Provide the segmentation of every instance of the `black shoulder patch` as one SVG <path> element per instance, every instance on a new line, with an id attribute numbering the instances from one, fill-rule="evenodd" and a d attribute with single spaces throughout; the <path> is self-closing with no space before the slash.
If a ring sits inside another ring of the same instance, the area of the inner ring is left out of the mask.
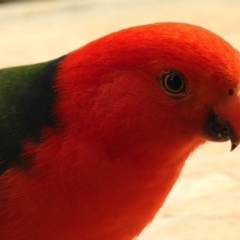
<path id="1" fill-rule="evenodd" d="M 40 130 L 45 125 L 49 125 L 54 126 L 55 118 L 51 115 L 54 105 L 54 101 L 57 94 L 54 88 L 54 77 L 57 71 L 59 62 L 65 57 L 60 58 L 46 63 L 26 66 L 17 68 L 4 69 L 0 71 L 0 88 L 5 88 L 4 91 L 0 89 L 0 94 L 2 93 L 4 100 L 0 101 L 4 107 L 0 107 L 0 175 L 3 173 L 13 164 L 20 166 L 24 165 L 23 159 L 21 159 L 21 154 L 22 148 L 21 144 L 23 140 L 29 137 L 38 142 L 40 141 Z M 11 83 L 13 86 L 18 85 L 15 87 L 10 87 Z M 15 70 L 18 73 L 14 73 Z M 14 95 L 11 97 L 8 95 Z"/>

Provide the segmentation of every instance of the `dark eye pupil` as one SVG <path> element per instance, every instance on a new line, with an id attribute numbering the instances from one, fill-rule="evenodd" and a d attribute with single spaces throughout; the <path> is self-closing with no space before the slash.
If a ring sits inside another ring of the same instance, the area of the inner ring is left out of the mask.
<path id="1" fill-rule="evenodd" d="M 179 72 L 175 70 L 170 70 L 165 72 L 164 72 L 160 79 L 161 80 L 161 84 L 163 88 L 167 93 L 171 94 L 171 96 L 176 97 L 181 97 L 187 94 L 186 89 L 186 80 L 184 76 Z"/>
<path id="2" fill-rule="evenodd" d="M 182 89 L 183 85 L 183 82 L 182 77 L 174 73 L 170 74 L 168 74 L 170 75 L 166 77 L 166 87 L 170 90 L 174 91 L 178 91 Z"/>

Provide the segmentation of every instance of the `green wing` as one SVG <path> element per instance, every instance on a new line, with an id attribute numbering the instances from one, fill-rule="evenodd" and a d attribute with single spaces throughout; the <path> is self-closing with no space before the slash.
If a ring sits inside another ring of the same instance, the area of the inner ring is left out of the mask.
<path id="1" fill-rule="evenodd" d="M 18 67 L 4 69 L 0 70 L 0 175 L 12 164 L 16 164 L 20 165 L 23 164 L 21 158 L 22 141 L 28 137 L 29 137 L 36 141 L 39 141 L 39 134 L 42 127 L 47 124 L 53 124 L 53 118 L 51 115 L 54 102 L 56 96 L 56 92 L 54 88 L 54 77 L 57 71 L 59 62 L 64 58 L 59 58 L 59 59 L 44 63 Z"/>

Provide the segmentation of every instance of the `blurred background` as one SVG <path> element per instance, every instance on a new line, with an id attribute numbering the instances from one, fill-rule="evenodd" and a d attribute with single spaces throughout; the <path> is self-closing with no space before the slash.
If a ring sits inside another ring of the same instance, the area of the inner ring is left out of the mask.
<path id="1" fill-rule="evenodd" d="M 170 21 L 185 22 L 199 25 L 215 32 L 224 38 L 240 50 L 240 0 L 205 0 L 199 1 L 191 0 L 70 0 L 66 1 L 60 0 L 38 0 L 20 1 L 0 0 L 0 68 L 11 66 L 35 63 L 50 60 L 63 55 L 95 39 L 114 31 L 131 26 L 157 22 Z M 143 240 L 157 240 L 161 239 L 174 240 L 226 240 L 240 240 L 240 147 L 230 154 L 230 143 L 219 144 L 215 143 L 208 143 L 195 152 L 188 160 L 178 182 L 169 196 L 164 206 L 156 216 L 155 220 L 146 228 L 138 239 Z"/>

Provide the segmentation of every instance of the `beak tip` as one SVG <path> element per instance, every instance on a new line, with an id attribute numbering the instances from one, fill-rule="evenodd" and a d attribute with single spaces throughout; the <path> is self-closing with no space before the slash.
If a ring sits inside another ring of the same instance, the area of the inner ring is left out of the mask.
<path id="1" fill-rule="evenodd" d="M 232 142 L 231 147 L 231 151 L 233 151 L 239 144 L 239 142 Z"/>

